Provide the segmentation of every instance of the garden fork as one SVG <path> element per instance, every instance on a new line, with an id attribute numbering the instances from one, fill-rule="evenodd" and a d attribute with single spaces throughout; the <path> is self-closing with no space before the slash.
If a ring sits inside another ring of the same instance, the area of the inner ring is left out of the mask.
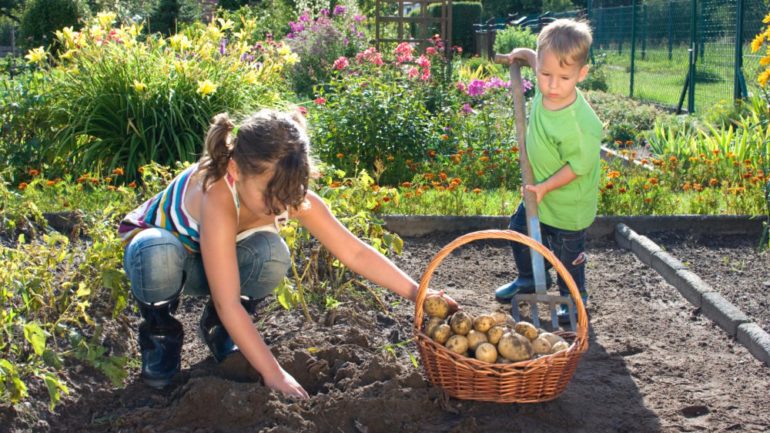
<path id="1" fill-rule="evenodd" d="M 526 125 L 525 108 L 519 60 L 511 60 L 511 55 L 498 55 L 494 58 L 496 63 L 509 64 L 510 85 L 514 101 L 514 111 L 520 157 L 519 162 L 522 175 L 522 189 L 525 206 L 528 233 L 531 238 L 538 242 L 542 243 L 542 238 L 538 214 L 538 203 L 534 193 L 525 189 L 526 185 L 535 185 L 534 176 L 527 156 L 526 145 Z M 512 298 L 511 314 L 517 322 L 522 318 L 519 308 L 519 302 L 527 303 L 530 307 L 530 319 L 535 327 L 540 327 L 538 304 L 548 304 L 553 330 L 558 329 L 558 311 L 561 304 L 566 304 L 569 312 L 570 328 L 573 332 L 576 328 L 576 307 L 570 296 L 547 295 L 544 260 L 543 256 L 532 248 L 530 250 L 535 287 L 535 294 L 517 294 Z"/>

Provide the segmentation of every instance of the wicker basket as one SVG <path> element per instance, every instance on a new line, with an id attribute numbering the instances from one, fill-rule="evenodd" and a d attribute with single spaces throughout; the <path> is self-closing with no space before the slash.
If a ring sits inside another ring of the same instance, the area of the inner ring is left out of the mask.
<path id="1" fill-rule="evenodd" d="M 548 401 L 556 398 L 563 392 L 573 375 L 581 356 L 588 349 L 587 324 L 587 315 L 575 283 L 564 266 L 551 251 L 532 238 L 514 231 L 504 230 L 488 230 L 469 233 L 459 237 L 440 250 L 432 260 L 421 279 L 416 301 L 413 328 L 425 370 L 431 383 L 442 388 L 451 396 L 458 399 L 510 403 L 530 403 Z M 433 273 L 443 259 L 455 249 L 469 242 L 483 239 L 503 239 L 521 243 L 539 251 L 566 282 L 577 309 L 577 332 L 556 332 L 572 344 L 567 350 L 531 360 L 507 364 L 496 364 L 488 363 L 454 353 L 434 341 L 423 332 L 423 306 L 427 289 Z"/>

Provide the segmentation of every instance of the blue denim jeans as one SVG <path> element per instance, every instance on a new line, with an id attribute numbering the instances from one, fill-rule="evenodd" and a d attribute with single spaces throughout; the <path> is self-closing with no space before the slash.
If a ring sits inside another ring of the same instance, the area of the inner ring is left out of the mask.
<path id="1" fill-rule="evenodd" d="M 210 291 L 200 253 L 190 253 L 177 238 L 169 231 L 157 228 L 150 228 L 141 231 L 132 239 L 126 248 L 124 256 L 124 267 L 130 281 L 132 294 L 141 302 L 152 304 L 176 298 L 183 290 L 185 294 L 196 296 L 210 295 Z M 274 288 L 280 284 L 290 267 L 290 255 L 287 245 L 278 234 L 267 231 L 258 231 L 236 243 L 236 249 L 242 296 L 254 299 L 261 299 L 271 294 Z"/>
<path id="2" fill-rule="evenodd" d="M 585 252 L 585 230 L 573 231 L 560 229 L 540 223 L 543 245 L 554 253 L 566 268 L 574 280 L 582 298 L 587 300 L 587 292 L 585 286 L 585 266 L 587 259 Z M 533 278 L 533 273 L 529 246 L 516 242 L 512 242 L 513 255 L 518 269 L 519 275 L 526 278 Z M 509 229 L 528 235 L 525 206 L 522 202 L 516 211 L 510 218 Z M 557 284 L 561 295 L 569 297 L 569 290 L 562 277 L 558 276 Z M 546 270 L 550 269 L 552 266 L 546 259 L 545 264 Z"/>

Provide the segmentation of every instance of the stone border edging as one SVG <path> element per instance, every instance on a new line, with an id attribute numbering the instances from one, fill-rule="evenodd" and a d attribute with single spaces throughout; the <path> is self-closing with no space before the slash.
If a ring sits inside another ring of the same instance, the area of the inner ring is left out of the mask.
<path id="1" fill-rule="evenodd" d="M 664 251 L 656 244 L 644 235 L 640 235 L 623 223 L 619 223 L 616 227 L 615 237 L 618 245 L 625 249 L 630 250 L 644 263 L 656 270 L 669 284 L 673 286 L 694 306 L 701 309 L 702 313 L 717 324 L 731 336 L 748 349 L 753 356 L 766 365 L 770 367 L 770 335 L 758 325 L 754 323 L 741 311 L 674 257 Z"/>

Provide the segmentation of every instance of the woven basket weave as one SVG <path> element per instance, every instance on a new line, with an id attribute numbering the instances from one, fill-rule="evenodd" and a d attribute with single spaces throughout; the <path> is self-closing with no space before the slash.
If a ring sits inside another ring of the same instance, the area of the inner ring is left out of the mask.
<path id="1" fill-rule="evenodd" d="M 457 238 L 439 251 L 430 263 L 421 279 L 416 301 L 413 329 L 426 373 L 431 383 L 442 388 L 451 396 L 458 399 L 510 403 L 532 403 L 553 400 L 563 392 L 573 375 L 581 356 L 588 348 L 587 325 L 587 315 L 576 285 L 567 270 L 551 251 L 535 240 L 518 232 L 506 230 L 486 230 L 468 233 Z M 472 241 L 484 239 L 503 239 L 521 243 L 541 253 L 564 280 L 576 305 L 578 318 L 576 332 L 555 332 L 571 343 L 569 349 L 531 360 L 505 364 L 488 363 L 454 353 L 425 334 L 423 330 L 423 305 L 432 275 L 443 259 L 455 249 Z"/>

